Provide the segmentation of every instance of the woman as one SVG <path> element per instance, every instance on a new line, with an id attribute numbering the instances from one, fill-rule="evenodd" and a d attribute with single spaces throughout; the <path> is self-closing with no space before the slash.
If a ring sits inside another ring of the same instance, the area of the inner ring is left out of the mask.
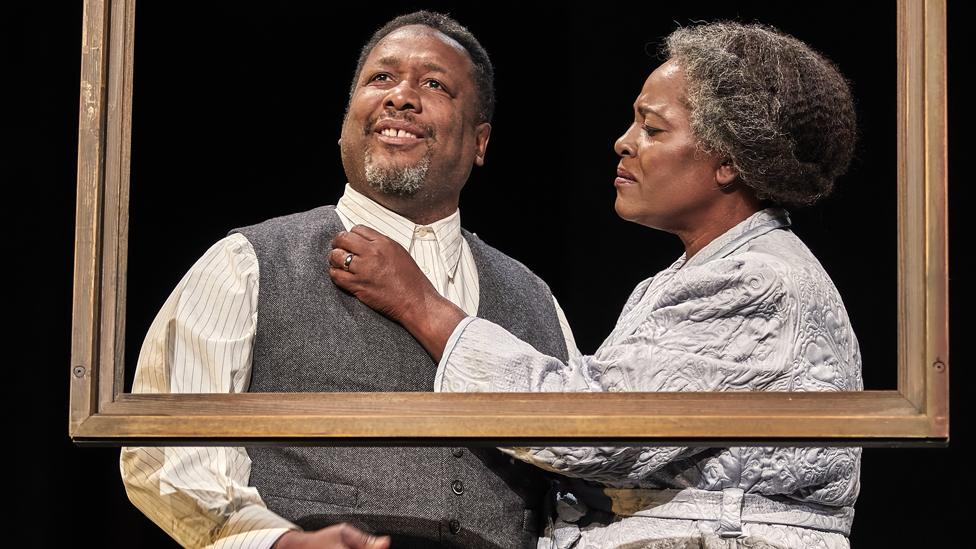
<path id="1" fill-rule="evenodd" d="M 439 362 L 436 391 L 833 391 L 862 389 L 858 344 L 839 294 L 820 264 L 790 229 L 784 206 L 809 204 L 828 194 L 852 156 L 856 120 L 847 82 L 827 60 L 796 39 L 762 26 L 719 23 L 679 29 L 666 39 L 667 61 L 651 73 L 634 105 L 634 122 L 614 146 L 618 156 L 616 212 L 625 219 L 679 236 L 686 251 L 672 266 L 639 284 L 626 303 L 615 328 L 593 356 L 572 355 L 567 364 L 539 353 L 495 324 L 467 315 L 438 295 L 401 248 L 371 230 L 359 227 L 338 236 L 329 258 L 332 280 L 372 307 L 404 325 Z M 584 481 L 570 481 L 557 506 L 559 518 L 547 534 L 559 547 L 846 547 L 858 486 L 860 451 L 855 448 L 651 448 L 541 448 L 508 450 L 518 458 Z"/>

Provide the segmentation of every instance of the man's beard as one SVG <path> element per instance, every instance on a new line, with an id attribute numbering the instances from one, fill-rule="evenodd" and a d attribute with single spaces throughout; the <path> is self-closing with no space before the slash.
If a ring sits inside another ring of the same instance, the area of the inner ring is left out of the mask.
<path id="1" fill-rule="evenodd" d="M 365 154 L 365 174 L 367 183 L 381 193 L 399 196 L 413 196 L 423 188 L 430 165 L 432 153 L 429 144 L 423 157 L 413 165 L 404 166 L 398 165 L 383 165 L 374 161 L 371 154 L 370 147 L 366 147 Z"/>

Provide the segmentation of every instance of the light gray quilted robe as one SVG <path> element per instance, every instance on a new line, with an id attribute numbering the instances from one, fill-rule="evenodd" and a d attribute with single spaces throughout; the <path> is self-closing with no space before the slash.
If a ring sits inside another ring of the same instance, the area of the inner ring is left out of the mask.
<path id="1" fill-rule="evenodd" d="M 682 256 L 670 267 L 639 284 L 627 302 L 613 331 L 592 357 L 573 354 L 568 363 L 541 354 L 493 323 L 468 317 L 453 333 L 438 369 L 435 391 L 862 391 L 860 351 L 845 308 L 831 280 L 807 247 L 789 230 L 789 215 L 779 208 L 760 211 L 716 239 L 687 261 Z M 564 493 L 557 506 L 559 517 L 540 544 L 564 547 L 846 547 L 859 485 L 860 448 L 788 448 L 562 447 L 509 449 L 510 454 L 544 468 L 589 481 L 600 487 L 614 514 L 594 515 L 581 497 Z"/>

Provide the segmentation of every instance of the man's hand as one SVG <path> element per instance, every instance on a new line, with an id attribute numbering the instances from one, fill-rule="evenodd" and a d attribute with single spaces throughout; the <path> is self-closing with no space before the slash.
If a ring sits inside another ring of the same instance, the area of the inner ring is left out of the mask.
<path id="1" fill-rule="evenodd" d="M 273 549 L 389 549 L 390 545 L 390 538 L 386 536 L 380 537 L 372 536 L 350 525 L 343 523 L 312 532 L 290 531 L 278 538 L 272 548 Z"/>
<path id="2" fill-rule="evenodd" d="M 337 234 L 332 243 L 333 249 L 329 255 L 330 275 L 335 283 L 378 312 L 399 323 L 413 310 L 421 307 L 428 298 L 441 298 L 436 290 L 404 248 L 389 238 L 367 227 L 356 225 L 348 232 L 343 231 Z M 346 266 L 346 258 L 352 253 L 351 261 Z"/>
<path id="3" fill-rule="evenodd" d="M 463 311 L 439 294 L 403 247 L 387 237 L 368 227 L 357 225 L 348 232 L 340 232 L 332 242 L 333 248 L 329 255 L 329 275 L 336 284 L 376 311 L 403 325 L 438 362 L 451 335 L 458 324 L 466 316 Z"/>

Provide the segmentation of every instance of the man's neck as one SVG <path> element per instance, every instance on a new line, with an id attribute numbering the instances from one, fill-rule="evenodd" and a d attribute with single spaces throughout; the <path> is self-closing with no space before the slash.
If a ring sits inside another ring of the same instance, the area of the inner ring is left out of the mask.
<path id="1" fill-rule="evenodd" d="M 350 181 L 350 187 L 359 193 L 387 209 L 419 225 L 428 225 L 452 215 L 458 208 L 458 196 L 448 197 L 430 195 L 422 189 L 414 195 L 406 196 L 393 195 L 381 192 L 368 185 L 355 184 Z"/>

